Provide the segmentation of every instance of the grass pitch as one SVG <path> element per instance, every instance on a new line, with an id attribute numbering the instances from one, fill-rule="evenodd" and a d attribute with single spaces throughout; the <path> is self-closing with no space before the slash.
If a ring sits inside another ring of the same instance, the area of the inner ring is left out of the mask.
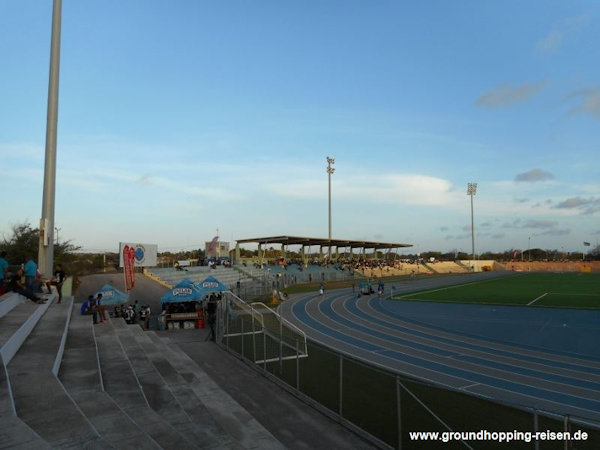
<path id="1" fill-rule="evenodd" d="M 600 274 L 566 273 L 528 273 L 513 275 L 479 282 L 469 283 L 430 290 L 394 295 L 391 299 L 400 300 L 447 302 L 506 305 L 537 306 L 573 308 L 600 309 Z"/>

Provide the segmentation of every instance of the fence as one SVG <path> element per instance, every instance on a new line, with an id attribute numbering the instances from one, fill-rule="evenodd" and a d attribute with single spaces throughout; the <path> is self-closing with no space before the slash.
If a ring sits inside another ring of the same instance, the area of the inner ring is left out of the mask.
<path id="1" fill-rule="evenodd" d="M 253 362 L 285 387 L 345 425 L 370 439 L 382 448 L 412 449 L 437 449 L 441 448 L 484 449 L 498 448 L 548 450 L 591 450 L 600 448 L 600 429 L 597 425 L 573 418 L 499 402 L 390 372 L 307 340 L 302 332 L 279 318 L 274 312 L 256 304 L 245 305 L 237 298 L 221 305 L 219 313 L 218 342 L 234 354 Z M 527 440 L 529 435 L 523 434 L 520 440 L 500 444 L 497 440 L 460 440 L 457 432 L 479 432 L 481 429 L 490 432 L 569 432 L 573 435 L 580 430 L 588 434 L 588 440 Z M 434 440 L 435 435 L 421 436 L 420 440 L 411 440 L 413 432 L 427 432 L 438 433 L 438 439 Z M 453 437 L 452 442 L 441 444 L 444 437 Z"/>
<path id="2" fill-rule="evenodd" d="M 262 303 L 254 303 L 248 304 L 230 292 L 225 292 L 217 313 L 217 340 L 242 357 L 262 366 L 266 370 L 267 365 L 276 362 L 282 367 L 284 361 L 291 359 L 296 360 L 307 357 L 307 346 L 306 335 L 299 329 Z"/>

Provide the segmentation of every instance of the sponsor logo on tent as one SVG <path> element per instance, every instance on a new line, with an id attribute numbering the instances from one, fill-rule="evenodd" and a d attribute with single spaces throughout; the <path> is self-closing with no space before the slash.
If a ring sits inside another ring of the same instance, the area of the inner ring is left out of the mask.
<path id="1" fill-rule="evenodd" d="M 202 287 L 205 288 L 217 288 L 219 287 L 219 283 L 214 281 L 206 281 L 202 283 Z"/>
<path id="2" fill-rule="evenodd" d="M 174 288 L 172 292 L 174 296 L 187 295 L 191 295 L 192 293 L 192 289 L 190 288 Z"/>

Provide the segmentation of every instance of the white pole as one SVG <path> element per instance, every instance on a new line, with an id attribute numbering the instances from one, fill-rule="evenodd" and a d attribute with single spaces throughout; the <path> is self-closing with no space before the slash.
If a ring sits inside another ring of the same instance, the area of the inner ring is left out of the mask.
<path id="1" fill-rule="evenodd" d="M 471 254 L 472 261 L 471 265 L 474 272 L 475 270 L 474 262 L 475 258 L 475 248 L 474 229 L 474 225 L 473 202 L 473 197 L 476 193 L 477 183 L 468 183 L 468 188 L 467 193 L 471 198 L 471 220 L 472 242 L 472 256 Z"/>
<path id="2" fill-rule="evenodd" d="M 52 275 L 54 252 L 53 232 L 54 228 L 56 169 L 56 154 L 57 132 L 59 75 L 60 53 L 61 18 L 62 0 L 53 0 L 50 66 L 48 96 L 44 181 L 42 211 L 42 217 L 40 223 L 40 235 L 38 255 L 39 272 L 49 279 Z"/>
<path id="3" fill-rule="evenodd" d="M 328 246 L 328 264 L 331 259 L 331 241 L 332 235 L 331 212 L 331 176 L 335 170 L 332 166 L 335 162 L 334 158 L 327 157 L 326 160 L 328 164 L 327 168 L 328 178 L 328 197 L 329 201 L 328 206 L 328 241 L 329 239 Z"/>

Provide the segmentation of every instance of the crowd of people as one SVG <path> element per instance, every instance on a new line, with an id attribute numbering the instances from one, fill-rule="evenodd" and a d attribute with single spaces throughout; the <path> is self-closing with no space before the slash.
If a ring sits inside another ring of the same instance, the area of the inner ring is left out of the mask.
<path id="1" fill-rule="evenodd" d="M 42 294 L 51 294 L 53 285 L 55 287 L 58 295 L 58 299 L 57 303 L 61 303 L 62 299 L 62 288 L 67 276 L 61 264 L 56 264 L 53 276 L 49 279 L 44 279 L 40 273 L 36 264 L 30 255 L 26 256 L 26 261 L 15 269 L 10 270 L 10 266 L 6 258 L 8 254 L 4 250 L 0 254 L 0 295 L 10 291 L 15 292 L 23 296 L 36 303 L 41 304 L 48 300 Z"/>
<path id="2" fill-rule="evenodd" d="M 127 324 L 140 324 L 143 329 L 148 329 L 151 312 L 149 305 L 140 305 L 139 301 L 135 300 L 133 304 L 114 305 L 108 316 L 115 318 L 123 318 Z M 91 295 L 88 296 L 87 300 L 83 302 L 80 308 L 81 315 L 91 315 L 94 324 L 103 323 L 107 321 L 106 313 L 107 311 L 106 307 L 102 302 L 102 294 L 98 292 L 97 296 Z"/>

